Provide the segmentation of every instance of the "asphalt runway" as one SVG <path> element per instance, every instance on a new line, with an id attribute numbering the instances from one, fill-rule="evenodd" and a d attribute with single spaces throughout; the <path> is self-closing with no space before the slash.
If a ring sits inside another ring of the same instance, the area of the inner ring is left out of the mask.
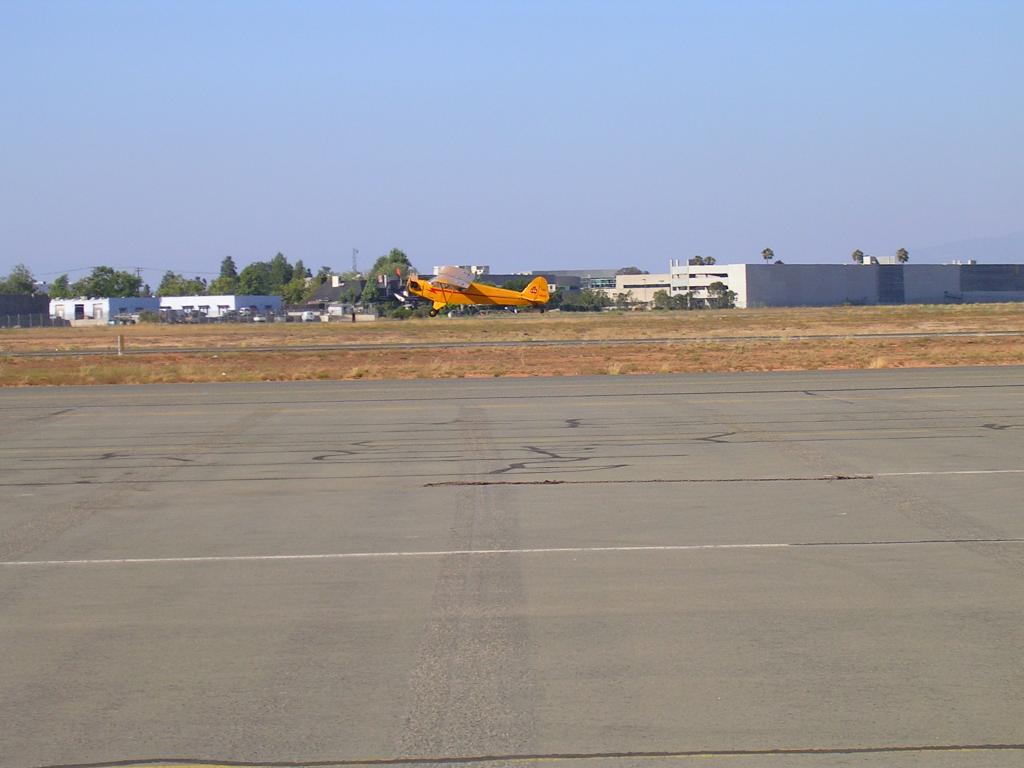
<path id="1" fill-rule="evenodd" d="M 1024 368 L 400 382 L 322 382 L 0 390 L 0 768 L 154 759 L 305 763 L 509 766 L 1004 766 L 1024 764 Z"/>

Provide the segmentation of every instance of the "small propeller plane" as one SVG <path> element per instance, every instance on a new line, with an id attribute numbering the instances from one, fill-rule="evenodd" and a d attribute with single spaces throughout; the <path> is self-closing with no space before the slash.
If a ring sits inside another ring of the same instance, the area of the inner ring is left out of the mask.
<path id="1" fill-rule="evenodd" d="M 407 292 L 406 296 L 395 294 L 400 301 L 405 301 L 410 293 L 433 303 L 429 314 L 432 318 L 436 316 L 445 305 L 461 304 L 538 307 L 542 313 L 550 297 L 547 280 L 541 276 L 536 277 L 521 292 L 473 282 L 471 273 L 459 267 L 444 266 L 432 280 L 423 280 L 414 274 L 409 276 L 406 286 Z"/>

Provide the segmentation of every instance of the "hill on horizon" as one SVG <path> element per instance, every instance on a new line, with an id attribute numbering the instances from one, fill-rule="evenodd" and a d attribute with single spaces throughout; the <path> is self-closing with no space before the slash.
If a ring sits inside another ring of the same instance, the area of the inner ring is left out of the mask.
<path id="1" fill-rule="evenodd" d="M 1019 231 L 1002 236 L 973 238 L 930 246 L 909 249 L 912 263 L 924 263 L 947 262 L 957 259 L 962 260 L 975 259 L 980 263 L 1017 263 L 1024 262 L 1024 231 Z"/>

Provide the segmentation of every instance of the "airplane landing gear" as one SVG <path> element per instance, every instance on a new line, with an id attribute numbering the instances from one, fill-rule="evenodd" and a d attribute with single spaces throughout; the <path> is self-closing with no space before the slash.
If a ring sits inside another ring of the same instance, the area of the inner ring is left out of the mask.
<path id="1" fill-rule="evenodd" d="M 429 316 L 431 317 L 435 317 L 438 315 L 439 311 L 436 309 L 433 309 L 433 308 L 429 310 Z"/>

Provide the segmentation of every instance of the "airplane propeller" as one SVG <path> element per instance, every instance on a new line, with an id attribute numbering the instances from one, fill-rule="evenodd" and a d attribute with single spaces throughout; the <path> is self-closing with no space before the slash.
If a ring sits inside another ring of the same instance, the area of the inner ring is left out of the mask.
<path id="1" fill-rule="evenodd" d="M 411 299 L 409 292 L 407 288 L 403 288 L 400 292 L 396 292 L 393 294 L 396 299 L 403 304 L 408 304 Z M 406 279 L 406 285 L 408 281 L 418 279 L 418 274 L 414 272 L 409 272 Z"/>

